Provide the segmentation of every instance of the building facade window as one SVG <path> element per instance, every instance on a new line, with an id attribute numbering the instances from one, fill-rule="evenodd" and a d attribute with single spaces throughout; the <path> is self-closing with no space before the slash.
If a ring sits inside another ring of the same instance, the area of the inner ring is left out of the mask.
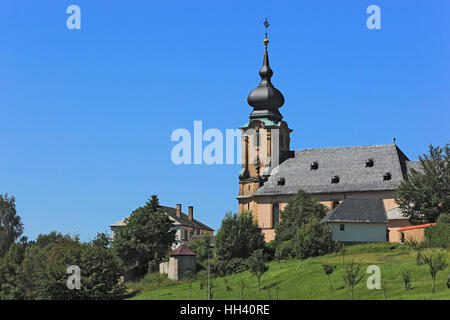
<path id="1" fill-rule="evenodd" d="M 340 231 L 345 231 L 345 225 L 344 224 L 340 224 Z"/>
<path id="2" fill-rule="evenodd" d="M 279 204 L 277 203 L 275 204 L 273 204 L 272 213 L 272 227 L 275 228 L 275 227 L 279 222 Z"/>

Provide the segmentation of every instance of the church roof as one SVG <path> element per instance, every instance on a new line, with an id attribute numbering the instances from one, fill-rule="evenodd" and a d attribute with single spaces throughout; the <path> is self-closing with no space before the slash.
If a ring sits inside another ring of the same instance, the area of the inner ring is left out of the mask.
<path id="1" fill-rule="evenodd" d="M 384 205 L 382 199 L 369 199 L 347 198 L 329 214 L 324 217 L 320 222 L 354 222 L 377 223 L 385 223 L 388 221 Z"/>
<path id="2" fill-rule="evenodd" d="M 266 182 L 256 191 L 255 196 L 270 195 L 289 195 L 297 193 L 301 189 L 314 194 L 323 193 L 350 192 L 393 190 L 406 176 L 407 169 L 413 164 L 394 143 L 387 145 L 380 145 L 307 149 L 295 151 L 294 157 L 288 159 L 272 170 L 271 174 Z M 313 163 L 317 163 L 317 169 L 312 168 Z M 337 178 L 337 182 L 332 183 L 332 177 Z M 372 165 L 367 165 L 367 161 L 372 161 Z M 277 183 L 281 180 L 284 180 L 282 184 Z"/>

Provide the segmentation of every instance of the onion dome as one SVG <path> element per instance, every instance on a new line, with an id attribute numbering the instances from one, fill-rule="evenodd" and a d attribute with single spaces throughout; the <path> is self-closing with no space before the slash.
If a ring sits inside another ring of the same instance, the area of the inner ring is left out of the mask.
<path id="1" fill-rule="evenodd" d="M 259 72 L 261 79 L 260 85 L 254 89 L 250 93 L 247 99 L 248 104 L 254 108 L 250 118 L 256 117 L 256 114 L 263 115 L 261 111 L 266 110 L 266 116 L 274 116 L 277 118 L 281 119 L 282 117 L 278 110 L 284 103 L 284 98 L 281 92 L 272 85 L 271 78 L 273 76 L 273 72 L 270 67 L 267 47 L 269 42 L 267 38 L 267 32 L 264 40 L 265 48 L 263 63 L 263 65 Z M 267 19 L 265 24 L 267 29 L 268 25 Z"/>

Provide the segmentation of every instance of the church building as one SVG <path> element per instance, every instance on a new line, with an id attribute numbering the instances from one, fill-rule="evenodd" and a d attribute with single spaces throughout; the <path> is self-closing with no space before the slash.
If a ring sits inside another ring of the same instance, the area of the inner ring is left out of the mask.
<path id="1" fill-rule="evenodd" d="M 407 179 L 407 173 L 410 168 L 420 169 L 417 161 L 410 161 L 395 143 L 392 144 L 295 150 L 290 150 L 290 141 L 292 132 L 279 110 L 283 105 L 285 100 L 281 92 L 275 88 L 271 81 L 273 73 L 269 63 L 267 31 L 266 33 L 263 65 L 259 72 L 261 83 L 251 91 L 247 99 L 249 105 L 253 108 L 249 116 L 249 122 L 241 127 L 242 135 L 242 159 L 239 180 L 238 211 L 251 210 L 263 231 L 266 242 L 275 238 L 275 227 L 280 219 L 280 212 L 287 205 L 288 199 L 300 190 L 308 191 L 323 204 L 329 207 L 335 220 L 330 217 L 323 222 L 337 223 L 336 239 L 340 239 L 339 232 L 344 232 L 365 223 L 365 227 L 355 231 L 349 241 L 362 242 L 372 240 L 364 238 L 365 228 L 369 228 L 372 222 L 378 224 L 378 229 L 371 228 L 376 234 L 373 241 L 387 241 L 390 237 L 389 233 L 395 234 L 397 229 L 408 225 L 407 219 L 397 215 L 392 228 L 386 213 L 398 207 L 394 200 L 396 194 L 395 189 L 403 179 Z M 350 201 L 337 212 L 332 212 L 347 199 L 359 199 L 363 201 Z M 352 228 L 344 229 L 351 224 Z M 384 225 L 380 230 L 379 224 Z"/>

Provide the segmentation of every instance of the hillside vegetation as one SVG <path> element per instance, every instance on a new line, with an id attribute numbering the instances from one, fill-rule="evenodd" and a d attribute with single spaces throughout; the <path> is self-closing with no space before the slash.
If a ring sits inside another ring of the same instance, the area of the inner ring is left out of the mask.
<path id="1" fill-rule="evenodd" d="M 245 283 L 243 299 L 276 299 L 278 290 L 278 299 L 349 299 L 350 293 L 343 280 L 344 268 L 342 264 L 342 256 L 339 252 L 304 260 L 298 269 L 299 260 L 293 260 L 285 261 L 281 268 L 279 262 L 274 261 L 269 263 L 269 269 L 263 276 L 261 280 L 261 290 L 258 291 L 257 279 L 248 271 L 243 272 L 224 277 L 220 277 L 213 280 L 213 299 L 241 299 L 242 283 Z M 435 294 L 431 293 L 432 281 L 427 264 L 416 266 L 416 252 L 405 245 L 387 243 L 354 245 L 346 247 L 346 253 L 344 259 L 345 264 L 352 261 L 361 265 L 364 272 L 364 278 L 354 289 L 354 299 L 384 299 L 384 290 L 367 289 L 366 282 L 370 274 L 365 273 L 368 265 L 378 265 L 381 270 L 381 278 L 382 284 L 386 283 L 386 299 L 450 299 L 450 290 L 447 286 L 449 268 L 437 274 Z M 201 281 L 197 280 L 192 283 L 191 294 L 189 298 L 189 284 L 185 280 L 171 281 L 166 278 L 158 285 L 154 275 L 147 275 L 144 279 L 138 282 L 126 283 L 132 299 L 176 299 L 207 299 L 207 290 L 206 285 L 201 289 Z M 338 266 L 331 277 L 333 288 L 330 292 L 328 286 L 328 280 L 321 265 L 326 263 Z M 411 288 L 405 292 L 402 273 L 409 270 L 411 274 Z M 450 250 L 446 249 L 437 250 L 444 253 L 448 261 Z M 423 249 L 423 253 L 430 254 L 434 249 Z"/>

